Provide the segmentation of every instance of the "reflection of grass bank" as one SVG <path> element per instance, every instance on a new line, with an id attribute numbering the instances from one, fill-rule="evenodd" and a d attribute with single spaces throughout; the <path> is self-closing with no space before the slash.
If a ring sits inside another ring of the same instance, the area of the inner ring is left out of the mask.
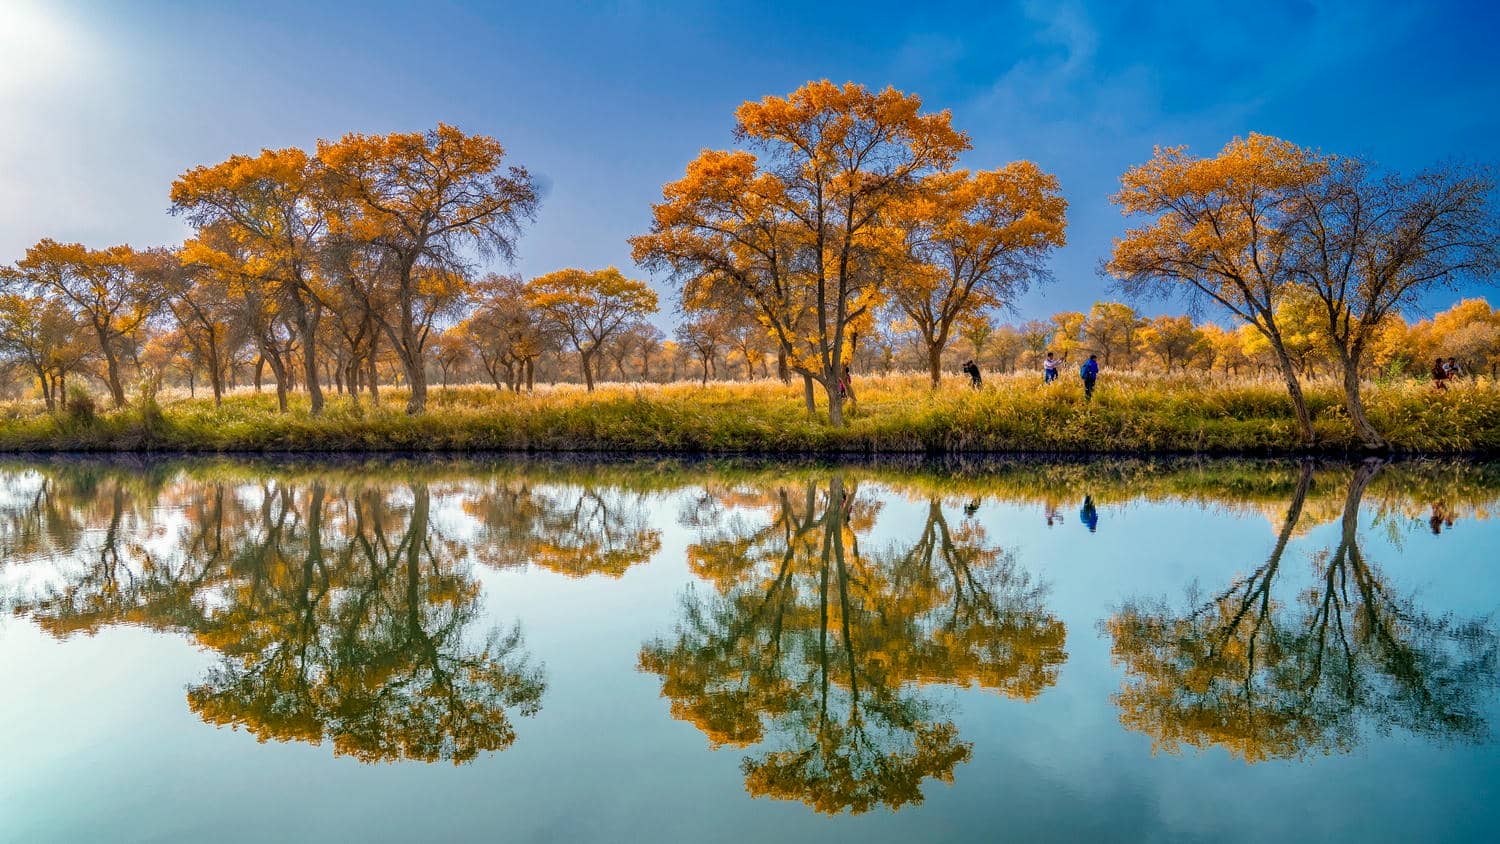
<path id="1" fill-rule="evenodd" d="M 91 420 L 13 412 L 0 421 L 0 450 L 386 451 L 409 450 L 534 450 L 819 453 L 1108 452 L 1289 453 L 1299 450 L 1291 406 L 1281 386 L 1273 382 L 1223 382 L 1127 375 L 1105 378 L 1093 404 L 1086 404 L 1076 380 L 1045 387 L 1028 375 L 996 378 L 976 393 L 953 378 L 934 394 L 919 376 L 870 377 L 855 382 L 859 401 L 845 430 L 836 430 L 803 414 L 800 383 L 616 385 L 588 394 L 573 386 L 540 390 L 535 396 L 515 396 L 476 386 L 433 391 L 426 416 L 406 417 L 400 391 L 385 390 L 381 407 L 354 407 L 345 396 L 332 397 L 324 417 L 310 418 L 299 395 L 290 414 L 277 414 L 272 393 L 234 395 L 218 410 L 206 399 L 165 401 L 161 415 L 134 410 L 106 412 Z M 1428 452 L 1500 452 L 1500 389 L 1484 380 L 1441 393 L 1417 383 L 1370 387 L 1367 403 L 1369 414 L 1398 450 Z M 1307 391 L 1324 452 L 1359 448 L 1332 384 L 1314 384 Z"/>
<path id="2" fill-rule="evenodd" d="M 147 499 L 156 499 L 169 487 L 183 488 L 206 484 L 256 484 L 273 477 L 280 484 L 323 482 L 331 486 L 427 485 L 440 492 L 485 498 L 504 488 L 536 489 L 551 486 L 616 490 L 634 495 L 669 493 L 696 487 L 727 500 L 744 493 L 824 483 L 837 472 L 851 490 L 873 482 L 911 501 L 945 500 L 955 505 L 994 500 L 1038 506 L 1080 500 L 1086 494 L 1102 505 L 1149 501 L 1258 512 L 1277 523 L 1292 497 L 1303 495 L 1302 522 L 1306 527 L 1337 519 L 1358 461 L 1185 457 L 1058 459 L 885 456 L 836 460 L 739 457 L 691 458 L 630 456 L 602 460 L 594 456 L 472 457 L 401 454 L 363 455 L 348 454 L 284 457 L 173 456 L 169 458 L 120 455 L 106 458 L 78 456 L 0 459 L 0 471 L 35 471 L 75 489 L 125 488 Z M 1387 463 L 1368 486 L 1362 502 L 1374 523 L 1393 517 L 1427 517 L 1434 502 L 1460 518 L 1488 518 L 1500 503 L 1500 462 L 1441 459 L 1407 459 Z M 1306 465 L 1314 470 L 1303 486 Z"/>

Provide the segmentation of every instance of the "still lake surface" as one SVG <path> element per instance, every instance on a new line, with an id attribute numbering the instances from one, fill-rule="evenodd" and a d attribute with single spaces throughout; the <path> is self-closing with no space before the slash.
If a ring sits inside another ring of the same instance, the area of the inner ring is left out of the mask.
<path id="1" fill-rule="evenodd" d="M 1323 463 L 1231 461 L 981 462 L 843 465 L 731 462 L 57 460 L 0 462 L 0 841 L 506 840 L 510 841 L 1489 840 L 1500 825 L 1500 519 L 1500 465 L 1457 462 Z"/>

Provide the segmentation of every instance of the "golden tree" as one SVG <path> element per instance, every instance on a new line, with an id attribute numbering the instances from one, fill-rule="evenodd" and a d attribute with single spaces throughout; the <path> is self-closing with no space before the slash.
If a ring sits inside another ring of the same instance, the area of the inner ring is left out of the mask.
<path id="1" fill-rule="evenodd" d="M 928 173 L 948 169 L 969 145 L 968 137 L 952 128 L 950 113 L 922 114 L 920 98 L 888 88 L 877 93 L 853 82 L 841 86 L 825 81 L 809 83 L 788 95 L 743 103 L 736 111 L 735 136 L 764 155 L 764 161 L 747 152 L 706 151 L 690 164 L 685 178 L 664 187 L 663 202 L 653 207 L 652 233 L 631 239 L 637 261 L 670 269 L 685 286 L 685 301 L 702 295 L 691 286 L 729 285 L 741 299 L 754 302 L 767 328 L 787 354 L 792 368 L 804 376 L 809 404 L 812 380 L 821 384 L 828 400 L 830 424 L 842 426 L 845 376 L 854 326 L 882 301 L 884 272 L 891 239 L 881 223 L 893 202 L 916 188 Z"/>
<path id="2" fill-rule="evenodd" d="M 19 364 L 34 377 L 48 413 L 66 404 L 66 381 L 69 374 L 78 371 L 89 352 L 87 343 L 73 314 L 57 299 L 21 291 L 0 292 L 0 356 Z"/>
<path id="3" fill-rule="evenodd" d="M 126 402 L 121 367 L 126 348 L 159 306 L 161 293 L 141 277 L 139 260 L 136 251 L 125 245 L 93 251 L 80 244 L 63 244 L 46 238 L 28 249 L 24 257 L 5 273 L 8 281 L 29 286 L 36 291 L 59 300 L 93 336 L 96 348 L 105 363 L 105 379 L 115 406 L 123 407 Z"/>
<path id="4" fill-rule="evenodd" d="M 1203 332 L 1195 325 L 1189 316 L 1160 316 L 1146 322 L 1139 330 L 1139 337 L 1142 347 L 1154 354 L 1161 360 L 1166 371 L 1170 373 L 1174 363 L 1186 368 L 1189 362 L 1199 353 L 1209 348 Z"/>
<path id="5" fill-rule="evenodd" d="M 1066 209 L 1056 178 L 1028 161 L 1017 161 L 995 170 L 974 172 L 960 171 L 933 173 L 893 206 L 889 222 L 904 238 L 909 265 L 897 267 L 898 278 L 888 286 L 891 301 L 910 319 L 925 347 L 932 385 L 940 383 L 942 354 L 958 321 L 984 310 L 1011 306 L 1033 280 L 1048 278 L 1044 262 L 1051 250 L 1065 245 Z"/>
<path id="6" fill-rule="evenodd" d="M 1150 221 L 1116 240 L 1112 256 L 1103 267 L 1131 293 L 1139 295 L 1182 293 L 1190 302 L 1211 301 L 1265 336 L 1290 394 L 1304 443 L 1313 443 L 1315 435 L 1295 365 L 1286 350 L 1277 310 L 1282 300 L 1297 284 L 1297 273 L 1289 250 L 1295 197 L 1320 181 L 1328 171 L 1327 157 L 1282 140 L 1254 133 L 1231 141 L 1215 158 L 1194 158 L 1185 147 L 1159 148 L 1151 160 L 1129 170 L 1121 176 L 1122 188 L 1112 199 L 1127 215 L 1145 215 Z"/>
<path id="7" fill-rule="evenodd" d="M 568 339 L 579 357 L 582 373 L 588 390 L 593 391 L 595 374 L 594 360 L 604 342 L 633 320 L 654 313 L 658 305 L 658 295 L 644 282 L 626 277 L 615 267 L 589 271 L 572 268 L 560 270 L 533 279 L 526 283 L 527 303 Z"/>
<path id="8" fill-rule="evenodd" d="M 407 409 L 412 415 L 424 411 L 426 397 L 425 348 L 436 320 L 458 306 L 467 292 L 465 248 L 510 259 L 521 223 L 532 215 L 538 200 L 532 177 L 523 167 L 504 167 L 504 148 L 492 137 L 465 134 L 453 126 L 441 124 L 433 131 L 373 136 L 350 134 L 335 142 L 319 141 L 317 156 L 334 210 L 330 214 L 331 235 L 366 247 L 381 257 L 374 278 L 388 294 L 391 308 L 370 308 L 400 360 L 411 391 Z"/>
<path id="9" fill-rule="evenodd" d="M 256 156 L 236 155 L 216 165 L 195 167 L 178 178 L 171 187 L 172 212 L 185 214 L 197 227 L 219 226 L 221 235 L 234 243 L 244 265 L 244 281 L 263 285 L 262 295 L 283 309 L 302 349 L 302 378 L 308 392 L 311 413 L 320 414 L 324 405 L 315 351 L 324 304 L 317 264 L 319 241 L 327 228 L 325 188 L 317 164 L 300 148 L 266 149 Z"/>

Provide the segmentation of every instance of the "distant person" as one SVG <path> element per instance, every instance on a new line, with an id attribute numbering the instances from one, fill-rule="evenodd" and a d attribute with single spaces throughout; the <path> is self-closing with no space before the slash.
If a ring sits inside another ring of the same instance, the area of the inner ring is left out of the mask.
<path id="1" fill-rule="evenodd" d="M 1091 401 L 1099 371 L 1099 366 L 1096 355 L 1090 355 L 1088 359 L 1080 366 L 1079 373 L 1084 385 L 1086 401 Z"/>
<path id="2" fill-rule="evenodd" d="M 1454 357 L 1449 357 L 1445 366 L 1447 373 L 1447 377 L 1451 379 L 1458 377 L 1464 374 L 1462 369 Z"/>
<path id="3" fill-rule="evenodd" d="M 1054 357 L 1054 353 L 1049 351 L 1043 363 L 1044 369 L 1044 384 L 1049 384 L 1057 379 L 1059 372 L 1059 361 Z"/>
<path id="4" fill-rule="evenodd" d="M 1080 513 L 1080 520 L 1089 530 L 1092 534 L 1097 531 L 1098 517 L 1097 511 L 1091 496 L 1086 495 Z"/>
<path id="5" fill-rule="evenodd" d="M 1439 390 L 1446 390 L 1446 380 L 1448 376 L 1447 366 L 1442 358 L 1438 357 L 1435 362 L 1431 371 L 1432 380 L 1435 388 Z"/>
<path id="6" fill-rule="evenodd" d="M 982 387 L 982 379 L 980 369 L 973 360 L 968 360 L 962 367 L 962 371 L 970 377 L 971 381 L 971 386 L 976 389 Z"/>

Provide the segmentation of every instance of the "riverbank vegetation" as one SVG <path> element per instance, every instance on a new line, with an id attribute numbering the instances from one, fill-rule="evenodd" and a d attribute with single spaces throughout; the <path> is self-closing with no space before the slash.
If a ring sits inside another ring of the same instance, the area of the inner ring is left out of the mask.
<path id="1" fill-rule="evenodd" d="M 965 453 L 969 452 L 1287 454 L 1304 451 L 1291 402 L 1277 381 L 1265 379 L 1119 373 L 1103 381 L 1092 402 L 1085 402 L 1081 386 L 1073 376 L 1047 386 L 1032 374 L 991 377 L 979 391 L 951 380 L 933 391 L 922 374 L 856 377 L 847 426 L 836 428 L 803 412 L 801 387 L 770 380 L 737 383 L 601 384 L 592 393 L 578 385 L 541 386 L 533 394 L 502 391 L 486 386 L 434 388 L 424 415 L 407 415 L 401 390 L 382 390 L 382 404 L 356 403 L 345 396 L 328 396 L 322 414 L 313 415 L 303 395 L 293 395 L 289 412 L 280 413 L 275 395 L 245 391 L 226 395 L 221 403 L 168 394 L 118 410 L 99 409 L 86 402 L 61 413 L 37 413 L 35 406 L 8 405 L 0 419 L 0 449 L 15 451 L 412 451 L 477 450 L 714 453 Z M 1430 453 L 1500 453 L 1500 387 L 1481 377 L 1442 390 L 1401 378 L 1369 387 L 1368 411 L 1400 451 Z M 1357 452 L 1362 445 L 1343 410 L 1339 385 L 1326 379 L 1309 382 L 1305 396 L 1323 453 Z"/>

